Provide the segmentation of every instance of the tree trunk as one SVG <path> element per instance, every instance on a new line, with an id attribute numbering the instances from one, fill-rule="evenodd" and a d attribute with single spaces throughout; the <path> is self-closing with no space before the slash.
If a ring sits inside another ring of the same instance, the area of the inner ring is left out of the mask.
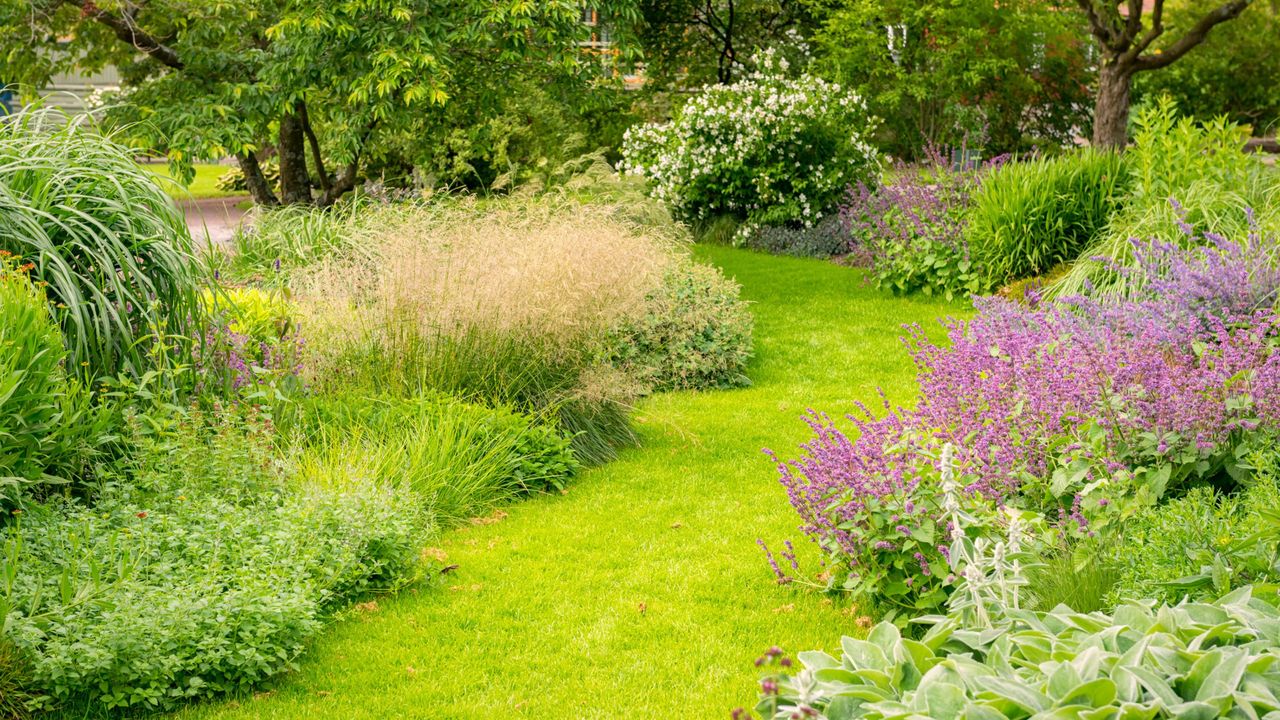
<path id="1" fill-rule="evenodd" d="M 308 204 L 312 202 L 311 183 L 306 164 L 306 142 L 304 126 L 297 112 L 282 116 L 280 121 L 278 151 L 282 201 L 286 204 Z"/>
<path id="2" fill-rule="evenodd" d="M 1092 142 L 1095 147 L 1123 150 L 1127 142 L 1127 125 L 1130 107 L 1130 91 L 1134 69 L 1130 66 L 1126 66 L 1113 62 L 1103 66 L 1099 74 L 1099 84 L 1095 108 Z"/>
<path id="3" fill-rule="evenodd" d="M 238 163 L 244 177 L 247 189 L 256 204 L 264 206 L 274 206 L 280 204 L 270 185 L 265 178 L 255 153 L 247 153 L 237 156 Z"/>

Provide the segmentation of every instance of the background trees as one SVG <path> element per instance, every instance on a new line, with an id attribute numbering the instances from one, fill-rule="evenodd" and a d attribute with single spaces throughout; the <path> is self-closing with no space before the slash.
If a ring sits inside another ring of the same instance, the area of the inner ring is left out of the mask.
<path id="1" fill-rule="evenodd" d="M 425 146 L 440 138 L 449 104 L 465 98 L 478 116 L 502 106 L 497 94 L 511 78 L 536 76 L 542 83 L 593 83 L 601 72 L 585 63 L 578 44 L 589 33 L 576 1 L 463 0 L 426 4 L 409 0 L 337 0 L 321 3 L 298 0 L 211 0 L 199 3 L 165 0 L 0 0 L 0 32 L 29 40 L 9 49 L 2 66 L 6 80 L 41 86 L 58 71 L 119 66 L 125 81 L 125 96 L 107 114 L 139 146 L 163 151 L 183 171 L 192 159 L 235 155 L 257 203 L 331 203 L 352 187 L 362 169 L 376 165 L 410 167 L 414 158 L 405 154 L 405 136 Z M 274 150 L 280 165 L 279 194 L 265 181 L 260 166 L 266 148 Z M 609 14 L 624 19 L 634 14 L 630 2 L 602 3 Z"/>

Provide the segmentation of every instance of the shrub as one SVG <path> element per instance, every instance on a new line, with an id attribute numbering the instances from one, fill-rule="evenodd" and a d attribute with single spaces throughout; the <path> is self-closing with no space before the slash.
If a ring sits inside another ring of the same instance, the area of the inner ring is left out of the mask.
<path id="1" fill-rule="evenodd" d="M 815 258 L 827 258 L 849 252 L 849 235 L 838 213 L 830 213 L 817 220 L 811 227 L 782 225 L 757 226 L 737 234 L 738 244 L 743 247 L 775 254 Z"/>
<path id="2" fill-rule="evenodd" d="M 92 507 L 66 499 L 30 509 L 6 531 L 0 563 L 0 605 L 11 641 L 31 657 L 35 686 L 50 704 L 92 703 L 105 708 L 168 708 L 180 700 L 247 689 L 291 667 L 329 610 L 357 594 L 398 584 L 412 571 L 427 521 L 410 489 L 348 474 L 314 483 L 287 480 L 274 469 L 268 425 L 251 417 L 246 421 L 196 414 L 162 434 L 146 433 L 133 440 L 138 449 L 119 481 L 108 483 Z"/>
<path id="3" fill-rule="evenodd" d="M 892 173 L 892 180 L 875 190 L 862 183 L 850 188 L 839 215 L 849 231 L 851 257 L 856 263 L 868 267 L 877 287 L 902 294 L 920 291 L 928 295 L 936 293 L 950 299 L 979 292 L 982 288 L 982 271 L 973 263 L 964 233 L 966 214 L 973 193 L 983 178 L 1006 161 L 1008 156 L 997 157 L 979 167 L 954 169 L 950 160 L 938 148 L 926 148 L 924 161 L 914 165 L 899 164 Z"/>
<path id="4" fill-rule="evenodd" d="M 1176 106 L 1166 97 L 1134 114 L 1134 144 L 1125 154 L 1129 190 L 1122 209 L 1112 216 L 1103 233 L 1087 246 L 1069 273 L 1049 289 L 1057 296 L 1077 294 L 1092 286 L 1095 292 L 1127 292 L 1124 273 L 1112 272 L 1115 267 L 1135 268 L 1132 239 L 1155 239 L 1190 246 L 1210 236 L 1234 237 L 1243 241 L 1254 231 L 1264 236 L 1280 234 L 1280 175 L 1242 151 L 1249 130 L 1220 119 L 1202 123 L 1178 116 Z"/>
<path id="5" fill-rule="evenodd" d="M 33 264 L 32 279 L 44 283 L 68 348 L 68 367 L 87 379 L 126 373 L 138 377 L 159 363 L 191 364 L 190 340 L 200 327 L 199 274 L 185 220 L 150 172 L 135 165 L 131 152 L 88 126 L 45 110 L 21 115 L 0 126 L 0 248 Z"/>
<path id="6" fill-rule="evenodd" d="M 783 485 L 804 522 L 802 529 L 835 558 L 834 577 L 877 597 L 888 587 L 879 583 L 861 584 L 863 577 L 877 578 L 876 542 L 891 542 L 884 523 L 867 511 L 892 501 L 886 512 L 908 517 L 907 501 L 925 514 L 905 526 L 942 522 L 928 510 L 938 489 L 931 483 L 933 459 L 944 442 L 958 445 L 957 463 L 968 492 L 993 502 L 1016 498 L 1025 509 L 1059 514 L 1061 526 L 1096 531 L 1192 480 L 1208 480 L 1232 485 L 1247 473 L 1249 452 L 1280 425 L 1280 356 L 1274 349 L 1278 320 L 1268 311 L 1257 311 L 1259 297 L 1273 297 L 1280 277 L 1259 271 L 1267 262 L 1265 245 L 1242 246 L 1224 241 L 1190 252 L 1157 242 L 1137 251 L 1143 279 L 1130 299 L 1069 298 L 1031 308 L 994 298 L 982 299 L 973 321 L 951 321 L 947 345 L 933 344 L 916 331 L 912 352 L 920 371 L 921 396 L 914 410 L 895 409 L 878 418 L 866 408 L 853 421 L 859 434 L 853 441 L 821 417 L 809 419 L 816 433 L 799 460 L 779 466 Z"/>
<path id="7" fill-rule="evenodd" d="M 107 431 L 100 414 L 91 406 L 89 396 L 75 379 L 68 378 L 64 369 L 66 351 L 44 295 L 27 279 L 26 268 L 17 268 L 9 257 L 0 259 L 0 509 L 12 507 L 27 492 L 80 480 Z"/>
<path id="8" fill-rule="evenodd" d="M 799 653 L 802 669 L 764 678 L 757 713 L 769 720 L 801 717 L 850 718 L 1209 717 L 1263 717 L 1279 704 L 1272 689 L 1280 685 L 1280 611 L 1243 588 L 1212 603 L 1182 603 L 1174 606 L 1133 603 L 1118 607 L 1112 614 L 1078 613 L 1064 606 L 1042 613 L 1012 612 L 992 629 L 961 628 L 953 619 L 938 623 L 919 641 L 904 638 L 892 623 L 876 625 L 865 640 L 843 637 L 840 659 L 822 652 Z"/>
<path id="9" fill-rule="evenodd" d="M 1010 281 L 1045 273 L 1060 263 L 1073 260 L 1101 234 L 1112 214 L 1120 208 L 1129 179 L 1121 156 L 1104 151 L 1078 150 L 1053 158 L 1036 158 L 1006 164 L 988 176 L 974 193 L 967 213 L 965 235 L 971 260 L 979 270 L 979 289 L 987 293 Z"/>
<path id="10" fill-rule="evenodd" d="M 750 384 L 744 370 L 752 350 L 752 318 L 744 302 L 738 298 L 739 287 L 715 268 L 686 260 L 669 269 L 662 283 L 646 296 L 644 315 L 625 320 L 612 330 L 607 345 L 609 362 L 656 389 L 702 389 L 736 387 Z"/>
<path id="11" fill-rule="evenodd" d="M 805 73 L 794 79 L 784 76 L 785 64 L 770 53 L 761 63 L 763 70 L 731 85 L 705 87 L 665 125 L 638 126 L 628 131 L 623 142 L 624 168 L 650 180 L 654 196 L 667 202 L 683 219 L 705 219 L 717 214 L 731 214 L 766 225 L 796 223 L 810 226 L 837 204 L 844 188 L 859 181 L 872 182 L 878 168 L 877 153 L 867 141 L 875 126 L 862 99 L 842 87 Z"/>

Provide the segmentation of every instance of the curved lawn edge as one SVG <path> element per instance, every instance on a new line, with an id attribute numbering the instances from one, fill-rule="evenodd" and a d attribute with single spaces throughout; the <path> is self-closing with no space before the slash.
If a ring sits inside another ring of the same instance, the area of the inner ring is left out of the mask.
<path id="1" fill-rule="evenodd" d="M 544 496 L 510 506 L 499 522 L 451 530 L 439 543 L 458 568 L 441 580 L 365 606 L 331 628 L 300 661 L 300 670 L 251 697 L 187 707 L 176 716 L 195 718 L 574 717 L 726 717 L 732 708 L 753 701 L 754 659 L 771 644 L 794 650 L 837 647 L 840 635 L 856 633 L 857 609 L 806 589 L 776 585 L 756 541 L 798 540 L 797 520 L 760 448 L 771 447 L 787 458 L 809 433 L 799 417 L 808 407 L 843 414 L 858 400 L 874 401 L 881 386 L 893 402 L 910 402 L 916 390 L 913 365 L 898 341 L 904 322 L 937 329 L 935 319 L 964 309 L 937 301 L 890 298 L 863 283 L 861 272 L 819 261 L 769 256 L 725 247 L 700 246 L 696 254 L 737 279 L 756 317 L 756 356 L 749 370 L 754 386 L 736 391 L 662 393 L 643 402 L 635 415 L 644 442 L 612 463 L 585 472 L 564 496 Z M 816 553 L 800 542 L 802 560 L 816 568 Z"/>

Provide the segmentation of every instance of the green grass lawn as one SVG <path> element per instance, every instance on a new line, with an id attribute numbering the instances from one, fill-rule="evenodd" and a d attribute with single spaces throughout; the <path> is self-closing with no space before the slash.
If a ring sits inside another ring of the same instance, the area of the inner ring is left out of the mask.
<path id="1" fill-rule="evenodd" d="M 167 163 L 158 164 L 146 164 L 142 166 L 167 181 L 161 184 L 169 194 L 177 199 L 196 199 L 226 197 L 246 194 L 242 192 L 229 192 L 217 189 L 216 182 L 229 168 L 228 166 L 212 164 L 196 164 L 194 180 L 186 188 L 173 179 Z"/>
<path id="2" fill-rule="evenodd" d="M 807 407 L 843 414 L 859 399 L 872 404 L 881 385 L 893 401 L 910 402 L 916 389 L 911 362 L 899 341 L 900 324 L 915 322 L 936 330 L 935 318 L 961 309 L 934 301 L 890 298 L 863 284 L 860 272 L 819 261 L 772 257 L 707 245 L 697 253 L 739 279 L 757 317 L 754 387 L 738 391 L 664 394 L 643 402 L 635 414 L 644 442 L 611 464 L 585 472 L 565 496 L 544 496 L 509 507 L 502 521 L 450 531 L 440 543 L 458 569 L 437 582 L 377 602 L 377 610 L 354 613 L 327 632 L 301 661 L 301 670 L 253 697 L 186 708 L 181 718 L 717 718 L 754 701 L 754 658 L 773 643 L 788 649 L 837 648 L 840 635 L 856 633 L 856 609 L 807 588 L 776 585 L 755 540 L 798 539 L 797 520 L 761 447 L 769 446 L 790 457 L 809 433 L 799 418 Z M 804 544 L 802 556 L 813 566 L 817 554 Z"/>

